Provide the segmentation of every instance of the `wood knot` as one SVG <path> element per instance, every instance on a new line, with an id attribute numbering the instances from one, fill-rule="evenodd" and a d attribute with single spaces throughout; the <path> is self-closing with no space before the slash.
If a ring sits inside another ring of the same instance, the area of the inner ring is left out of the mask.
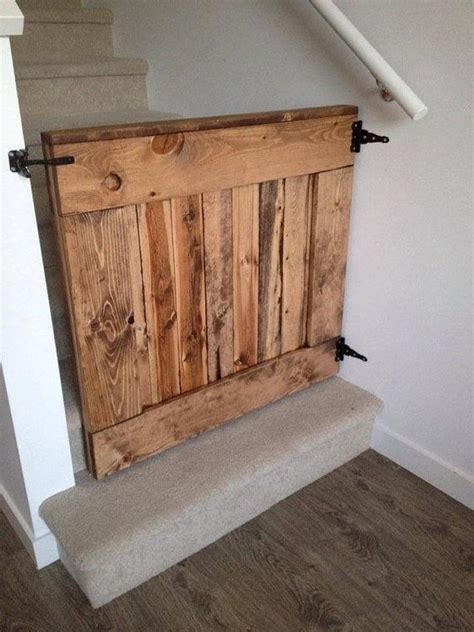
<path id="1" fill-rule="evenodd" d="M 175 134 L 163 134 L 155 136 L 152 141 L 151 146 L 152 151 L 156 154 L 161 154 L 161 155 L 173 153 L 179 153 L 184 145 L 184 135 L 180 133 Z"/>
<path id="2" fill-rule="evenodd" d="M 176 311 L 173 310 L 167 320 L 165 324 L 165 329 L 169 329 L 173 327 L 174 324 L 177 319 L 177 316 Z"/>
<path id="3" fill-rule="evenodd" d="M 122 180 L 120 176 L 117 174 L 112 172 L 104 179 L 103 183 L 107 189 L 111 191 L 115 191 L 119 190 L 122 184 Z"/>
<path id="4" fill-rule="evenodd" d="M 196 219 L 196 212 L 193 208 L 189 208 L 186 212 L 184 216 L 184 221 L 188 226 L 188 227 L 192 225 Z"/>
<path id="5" fill-rule="evenodd" d="M 96 318 L 92 318 L 89 324 L 89 325 L 92 332 L 95 332 L 99 330 L 101 325 L 100 320 Z"/>
<path id="6" fill-rule="evenodd" d="M 195 330 L 193 330 L 189 333 L 188 338 L 188 339 L 191 344 L 195 344 L 199 341 L 200 337 L 200 333 Z"/>

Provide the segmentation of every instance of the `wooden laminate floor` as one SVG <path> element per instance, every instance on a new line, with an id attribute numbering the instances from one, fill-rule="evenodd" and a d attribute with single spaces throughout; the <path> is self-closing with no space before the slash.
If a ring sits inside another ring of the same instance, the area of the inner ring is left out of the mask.
<path id="1" fill-rule="evenodd" d="M 373 451 L 369 451 L 291 497 L 209 547 L 95 612 L 59 562 L 38 572 L 4 517 L 0 520 L 0 630 L 64 631 L 117 630 L 121 632 L 143 631 L 186 632 L 219 630 L 268 632 L 313 630 L 337 630 L 419 632 L 434 630 L 474 631 L 473 571 L 474 567 L 474 535 L 473 512 Z"/>

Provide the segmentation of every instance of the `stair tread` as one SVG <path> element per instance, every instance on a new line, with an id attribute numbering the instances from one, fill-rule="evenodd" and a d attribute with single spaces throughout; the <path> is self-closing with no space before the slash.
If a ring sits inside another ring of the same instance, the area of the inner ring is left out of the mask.
<path id="1" fill-rule="evenodd" d="M 113 15 L 111 9 L 99 8 L 83 8 L 76 10 L 46 9 L 25 9 L 24 14 L 25 22 L 30 23 L 53 23 L 76 24 L 82 24 L 86 23 L 93 24 L 113 24 Z"/>
<path id="2" fill-rule="evenodd" d="M 229 423 L 166 452 L 102 481 L 95 481 L 88 473 L 79 474 L 76 487 L 49 498 L 41 507 L 41 514 L 68 556 L 79 569 L 86 570 L 104 564 L 111 558 L 136 548 L 145 534 L 159 538 L 161 532 L 174 528 L 178 520 L 191 520 L 194 513 L 205 510 L 214 498 L 244 488 L 282 463 L 287 463 L 352 427 L 364 422 L 369 416 L 373 419 L 382 407 L 380 399 L 337 377 L 328 380 L 242 417 L 235 423 Z"/>
<path id="3" fill-rule="evenodd" d="M 76 114 L 51 115 L 47 113 L 36 117 L 29 117 L 24 123 L 24 131 L 25 141 L 27 146 L 41 145 L 41 132 L 65 129 L 76 129 L 84 127 L 94 127 L 128 123 L 156 121 L 173 118 L 179 118 L 179 114 L 167 112 L 141 109 L 139 110 L 132 110 L 112 112 L 87 112 Z"/>
<path id="4" fill-rule="evenodd" d="M 63 282 L 62 272 L 59 266 L 50 266 L 49 268 L 45 268 L 45 272 L 48 294 L 52 317 L 53 319 L 61 317 L 66 313 L 66 297 Z"/>
<path id="5" fill-rule="evenodd" d="M 108 76 L 139 75 L 146 75 L 148 70 L 148 63 L 142 59 L 120 58 L 105 58 L 103 59 L 96 59 L 78 62 L 56 63 L 19 63 L 15 65 L 15 72 L 17 80 L 58 78 L 73 77 Z"/>
<path id="6" fill-rule="evenodd" d="M 77 473 L 85 470 L 86 466 L 85 448 L 83 434 L 81 419 L 81 411 L 79 401 L 79 394 L 76 379 L 74 363 L 72 356 L 59 361 L 63 398 L 65 409 L 71 454 L 74 472 Z"/>
<path id="7" fill-rule="evenodd" d="M 82 0 L 16 0 L 22 12 L 40 9 L 50 9 L 55 10 L 60 6 L 62 10 L 72 10 L 70 11 L 80 10 L 82 6 Z"/>
<path id="8" fill-rule="evenodd" d="M 61 379 L 64 403 L 68 428 L 69 432 L 82 428 L 81 416 L 79 394 L 73 357 L 69 357 L 59 361 L 59 367 Z"/>

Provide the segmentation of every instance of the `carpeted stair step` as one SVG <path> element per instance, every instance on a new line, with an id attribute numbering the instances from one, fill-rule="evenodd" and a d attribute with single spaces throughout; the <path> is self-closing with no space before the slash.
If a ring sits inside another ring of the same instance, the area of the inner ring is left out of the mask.
<path id="1" fill-rule="evenodd" d="M 15 65 L 15 71 L 22 119 L 27 120 L 34 117 L 37 112 L 46 112 L 52 116 L 63 114 L 72 114 L 84 112 L 119 111 L 135 109 L 146 109 L 147 103 L 146 82 L 147 62 L 137 59 L 117 59 L 113 58 L 82 62 L 56 63 L 20 63 Z"/>
<path id="2" fill-rule="evenodd" d="M 21 10 L 26 12 L 31 9 L 36 10 L 68 10 L 75 11 L 82 9 L 82 0 L 16 0 Z"/>
<path id="3" fill-rule="evenodd" d="M 67 358 L 60 361 L 59 364 L 67 423 L 73 467 L 75 473 L 80 472 L 86 468 L 86 462 L 84 440 L 81 419 L 81 414 L 78 385 L 73 358 Z"/>
<path id="4" fill-rule="evenodd" d="M 64 287 L 62 271 L 59 265 L 45 268 L 45 274 L 55 339 L 58 359 L 61 360 L 72 356 L 73 350 L 72 336 L 69 321 L 66 295 Z"/>
<path id="5" fill-rule="evenodd" d="M 110 10 L 104 9 L 83 9 L 78 11 L 58 10 L 47 10 L 27 9 L 24 14 L 25 20 L 23 35 L 12 38 L 12 52 L 15 63 L 61 63 L 83 61 L 100 58 L 113 58 L 112 28 L 112 14 Z"/>
<path id="6" fill-rule="evenodd" d="M 332 378 L 232 422 L 102 481 L 96 481 L 85 473 L 78 475 L 77 486 L 45 501 L 41 508 L 41 515 L 57 538 L 62 561 L 95 607 L 103 605 L 206 546 L 288 496 L 368 449 L 374 420 L 381 408 L 381 402 L 374 396 L 338 378 Z"/>

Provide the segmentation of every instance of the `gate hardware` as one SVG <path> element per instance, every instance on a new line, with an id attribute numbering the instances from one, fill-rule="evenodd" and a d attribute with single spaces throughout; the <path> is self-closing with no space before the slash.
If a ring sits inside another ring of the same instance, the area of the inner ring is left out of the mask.
<path id="1" fill-rule="evenodd" d="M 340 337 L 336 345 L 336 361 L 343 361 L 345 356 L 353 357 L 367 363 L 367 357 L 364 356 L 358 353 L 345 343 L 345 337 Z"/>
<path id="2" fill-rule="evenodd" d="M 360 121 L 355 121 L 352 125 L 352 135 L 351 152 L 360 153 L 360 146 L 363 144 L 380 142 L 383 143 L 388 143 L 390 139 L 386 136 L 380 136 L 366 130 L 362 128 L 362 120 L 358 120 Z"/>
<path id="3" fill-rule="evenodd" d="M 18 173 L 27 178 L 31 178 L 31 174 L 29 168 L 32 165 L 47 165 L 56 166 L 73 164 L 76 160 L 71 156 L 67 156 L 50 159 L 29 159 L 27 149 L 20 150 L 12 150 L 8 152 L 10 170 L 11 172 Z"/>

